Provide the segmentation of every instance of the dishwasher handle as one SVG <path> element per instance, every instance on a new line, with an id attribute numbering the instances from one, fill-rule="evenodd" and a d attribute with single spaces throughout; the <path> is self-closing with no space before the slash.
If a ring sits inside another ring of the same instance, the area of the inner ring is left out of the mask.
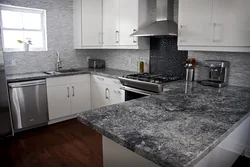
<path id="1" fill-rule="evenodd" d="M 22 82 L 10 83 L 9 86 L 11 88 L 25 87 L 32 86 L 41 85 L 45 85 L 46 83 L 46 81 L 44 80 L 35 80 L 37 81 L 32 81 Z"/>

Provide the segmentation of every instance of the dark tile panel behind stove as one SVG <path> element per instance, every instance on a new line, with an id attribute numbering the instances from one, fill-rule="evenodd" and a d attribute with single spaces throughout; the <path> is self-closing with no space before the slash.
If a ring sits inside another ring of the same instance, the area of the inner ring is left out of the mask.
<path id="1" fill-rule="evenodd" d="M 188 57 L 188 52 L 186 51 L 178 51 L 177 44 L 177 37 L 171 37 L 165 36 L 167 37 L 151 37 L 150 40 L 150 73 L 155 74 L 171 74 L 178 77 L 184 78 L 185 76 L 185 70 L 184 65 L 185 61 Z"/>

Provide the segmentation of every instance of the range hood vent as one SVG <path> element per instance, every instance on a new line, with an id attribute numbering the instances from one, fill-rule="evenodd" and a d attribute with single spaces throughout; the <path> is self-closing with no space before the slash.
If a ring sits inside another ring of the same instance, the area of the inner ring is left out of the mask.
<path id="1" fill-rule="evenodd" d="M 156 7 L 157 5 L 156 14 L 156 21 L 146 26 L 141 28 L 137 31 L 130 35 L 133 36 L 139 36 L 137 37 L 144 36 L 177 36 L 177 32 L 178 28 L 177 24 L 173 21 L 173 8 L 174 10 L 173 4 L 174 6 L 173 0 L 156 0 Z"/>

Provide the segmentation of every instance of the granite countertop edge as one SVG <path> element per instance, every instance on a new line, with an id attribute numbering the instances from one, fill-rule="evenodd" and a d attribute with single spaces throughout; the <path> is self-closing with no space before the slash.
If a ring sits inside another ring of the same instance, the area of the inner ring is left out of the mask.
<path id="1" fill-rule="evenodd" d="M 52 75 L 43 73 L 45 72 L 26 73 L 20 74 L 8 75 L 6 76 L 7 82 L 11 83 L 12 82 L 16 82 L 25 81 L 42 79 L 59 77 L 75 75 L 88 74 L 98 75 L 100 76 L 117 79 L 117 78 L 123 76 L 121 75 L 126 75 L 134 73 L 136 73 L 137 72 L 122 70 L 114 69 L 110 68 L 100 69 L 96 69 L 82 68 L 84 69 L 78 69 L 83 71 L 72 72 Z"/>
<path id="2" fill-rule="evenodd" d="M 91 123 L 91 122 L 84 118 L 78 114 L 77 119 L 77 120 L 81 122 L 88 127 L 95 130 L 96 131 L 101 134 L 113 141 L 126 148 L 133 152 L 134 152 L 155 163 L 161 166 L 161 163 L 158 162 L 150 159 L 150 155 L 149 153 L 142 154 L 143 150 L 142 152 L 140 152 L 136 150 L 132 150 L 129 146 L 128 148 L 129 143 L 125 140 L 121 139 L 120 137 L 113 134 L 109 132 L 104 130 L 100 127 Z M 213 143 L 209 146 L 201 153 L 194 159 L 187 164 L 185 165 L 181 165 L 179 164 L 173 167 L 192 167 L 198 163 L 201 160 L 210 152 L 217 146 L 234 130 L 245 120 L 250 116 L 250 110 L 248 113 L 235 124 L 222 135 Z M 153 153 L 151 156 L 155 156 Z"/>
<path id="3" fill-rule="evenodd" d="M 250 116 L 250 111 L 242 118 L 229 129 L 223 134 L 213 143 L 209 146 L 193 160 L 189 163 L 184 166 L 185 167 L 193 167 L 195 165 L 201 160 L 217 146 L 233 131 L 244 121 Z"/>

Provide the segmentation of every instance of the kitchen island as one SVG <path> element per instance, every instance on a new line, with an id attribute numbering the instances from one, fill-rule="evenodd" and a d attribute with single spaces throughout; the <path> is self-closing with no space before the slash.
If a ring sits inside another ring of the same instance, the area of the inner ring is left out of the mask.
<path id="1" fill-rule="evenodd" d="M 104 140 L 109 139 L 151 161 L 160 166 L 168 167 L 187 166 L 204 166 L 204 159 L 209 159 L 208 155 L 218 147 L 232 147 L 231 141 L 236 137 L 237 141 L 244 147 L 247 142 L 247 137 L 250 130 L 250 89 L 231 86 L 220 89 L 202 86 L 196 83 L 186 83 L 182 81 L 172 82 L 166 85 L 169 91 L 154 95 L 90 111 L 85 111 L 78 115 L 78 120 L 84 124 L 100 133 L 104 136 Z M 237 150 L 238 154 L 243 152 L 244 148 L 228 148 L 228 150 Z M 237 130 L 240 126 L 241 130 Z"/>

